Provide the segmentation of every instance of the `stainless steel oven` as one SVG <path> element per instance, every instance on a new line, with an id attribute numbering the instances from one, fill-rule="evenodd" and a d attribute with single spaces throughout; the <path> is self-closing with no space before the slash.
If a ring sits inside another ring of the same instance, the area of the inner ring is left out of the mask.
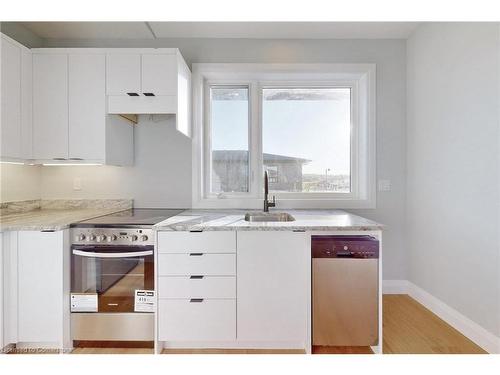
<path id="1" fill-rule="evenodd" d="M 114 229 L 79 228 L 73 230 L 74 241 L 71 250 L 71 308 L 72 338 L 77 344 L 83 342 L 108 341 L 152 341 L 154 337 L 154 313 L 155 305 L 154 282 L 154 255 L 153 234 L 151 229 L 118 228 Z"/>
<path id="2" fill-rule="evenodd" d="M 96 295 L 97 301 L 97 312 L 134 312 L 135 290 L 154 290 L 154 275 L 153 246 L 105 246 L 85 245 L 72 247 L 72 270 L 71 291 L 76 300 L 78 295 Z M 72 311 L 84 311 L 86 307 L 79 307 L 75 301 L 72 305 Z"/>

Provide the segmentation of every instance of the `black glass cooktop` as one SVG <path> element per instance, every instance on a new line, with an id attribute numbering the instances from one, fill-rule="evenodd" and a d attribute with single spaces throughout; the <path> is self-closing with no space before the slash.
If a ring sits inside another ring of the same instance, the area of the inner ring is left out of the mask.
<path id="1" fill-rule="evenodd" d="M 185 210 L 179 209 L 157 209 L 135 208 L 107 215 L 102 216 L 88 220 L 73 224 L 72 227 L 99 227 L 103 228 L 124 227 L 145 227 L 154 225 L 168 218 L 179 214 Z"/>

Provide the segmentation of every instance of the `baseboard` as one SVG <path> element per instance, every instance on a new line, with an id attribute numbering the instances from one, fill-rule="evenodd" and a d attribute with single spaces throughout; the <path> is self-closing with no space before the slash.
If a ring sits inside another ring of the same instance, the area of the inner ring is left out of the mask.
<path id="1" fill-rule="evenodd" d="M 486 351 L 492 354 L 500 354 L 500 338 L 485 329 L 470 319 L 421 288 L 407 280 L 383 280 L 383 294 L 407 294 L 439 317 Z"/>
<path id="2" fill-rule="evenodd" d="M 383 294 L 408 294 L 409 283 L 408 280 L 383 280 L 382 291 L 383 289 Z"/>

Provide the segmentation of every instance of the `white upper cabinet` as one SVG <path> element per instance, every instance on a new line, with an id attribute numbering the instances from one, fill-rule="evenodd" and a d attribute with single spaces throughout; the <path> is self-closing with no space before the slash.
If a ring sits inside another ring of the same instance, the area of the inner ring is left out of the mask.
<path id="1" fill-rule="evenodd" d="M 176 114 L 176 126 L 178 130 L 187 136 L 191 136 L 191 72 L 177 49 L 142 49 L 133 54 L 128 50 L 119 49 L 115 50 L 108 50 L 106 57 L 106 90 L 108 97 L 108 113 L 113 114 Z"/>
<path id="2" fill-rule="evenodd" d="M 142 79 L 142 94 L 159 96 L 162 95 L 177 95 L 177 89 L 176 85 L 177 81 L 177 55 L 151 54 L 142 54 L 142 61 L 141 75 Z"/>
<path id="3" fill-rule="evenodd" d="M 69 80 L 68 84 L 69 90 L 69 160 L 103 160 L 105 148 L 105 118 L 106 114 L 105 107 L 105 56 L 97 54 L 74 54 L 69 56 Z"/>
<path id="4" fill-rule="evenodd" d="M 79 49 L 36 49 L 33 53 L 33 87 L 34 91 L 33 102 L 34 126 L 34 157 L 37 161 L 83 162 L 116 165 L 133 165 L 133 125 L 122 117 L 106 114 L 106 57 L 104 52 L 87 51 Z"/>
<path id="5" fill-rule="evenodd" d="M 2 34 L 1 39 L 1 135 L 1 153 L 0 157 L 4 160 L 17 160 L 30 159 L 32 156 L 32 110 L 31 105 L 32 101 L 31 74 L 31 52 L 25 47 Z"/>
<path id="6" fill-rule="evenodd" d="M 21 151 L 23 159 L 33 159 L 33 75 L 32 52 L 23 47 L 21 50 Z"/>
<path id="7" fill-rule="evenodd" d="M 34 120 L 33 124 L 34 134 L 33 146 L 35 159 L 50 160 L 66 160 L 68 157 L 68 58 L 67 54 L 34 54 L 33 59 L 33 116 Z"/>
<path id="8" fill-rule="evenodd" d="M 116 95 L 139 94 L 141 91 L 141 77 L 140 73 L 141 69 L 141 54 L 125 53 L 111 53 L 106 56 L 106 91 L 108 95 Z"/>

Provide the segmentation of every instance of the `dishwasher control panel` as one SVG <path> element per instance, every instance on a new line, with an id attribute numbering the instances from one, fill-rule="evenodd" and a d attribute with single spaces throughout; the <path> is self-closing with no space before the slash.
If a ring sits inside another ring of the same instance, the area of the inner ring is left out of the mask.
<path id="1" fill-rule="evenodd" d="M 379 255 L 379 242 L 377 238 L 367 235 L 353 236 L 331 235 L 313 235 L 311 240 L 312 246 L 312 258 L 346 258 L 369 259 L 378 259 Z"/>

